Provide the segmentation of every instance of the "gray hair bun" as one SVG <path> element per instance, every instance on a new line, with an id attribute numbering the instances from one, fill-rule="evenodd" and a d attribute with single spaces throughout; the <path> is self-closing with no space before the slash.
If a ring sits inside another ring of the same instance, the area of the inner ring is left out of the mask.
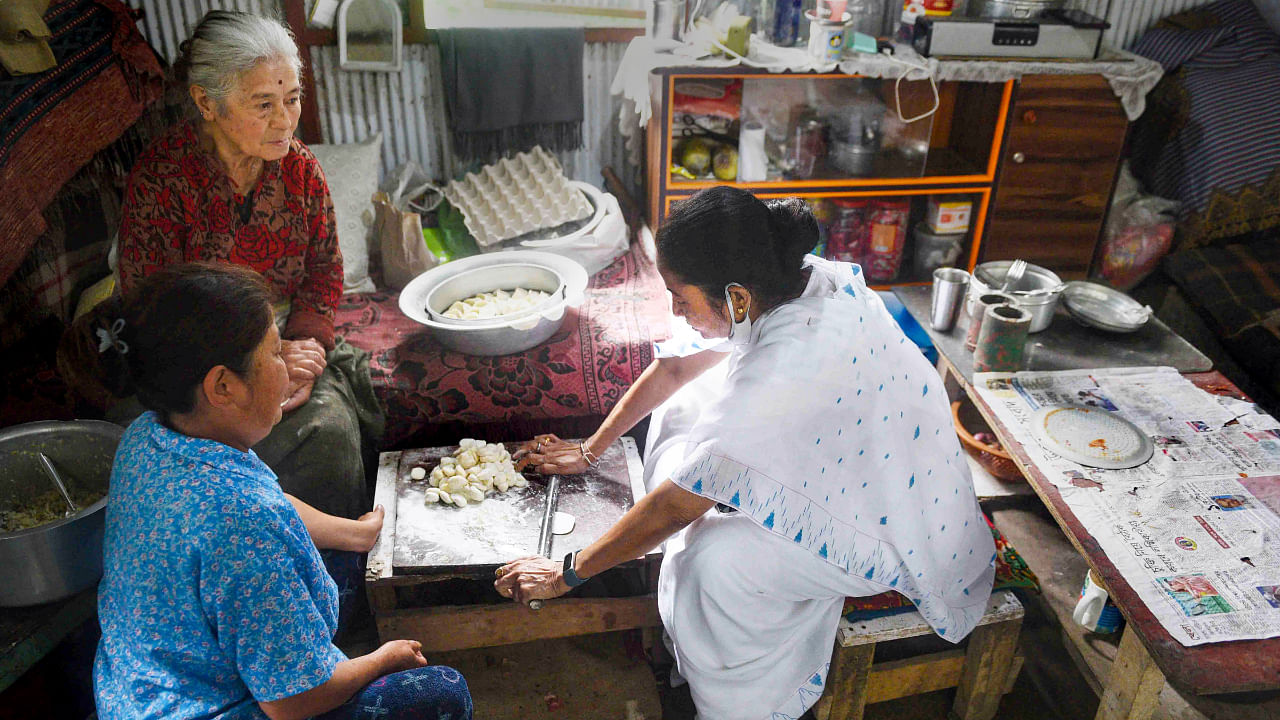
<path id="1" fill-rule="evenodd" d="M 302 64 L 297 45 L 291 32 L 279 20 L 238 11 L 211 10 L 201 19 L 189 38 L 180 45 L 180 55 L 174 64 L 174 77 L 183 84 L 200 86 L 222 108 L 242 75 L 264 61 L 282 60 L 291 64 L 296 72 L 301 74 Z"/>

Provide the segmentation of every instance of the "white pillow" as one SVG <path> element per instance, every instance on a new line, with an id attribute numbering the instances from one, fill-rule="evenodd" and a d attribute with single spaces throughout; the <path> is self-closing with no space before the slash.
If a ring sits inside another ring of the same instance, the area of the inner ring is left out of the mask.
<path id="1" fill-rule="evenodd" d="M 373 221 L 372 195 L 377 191 L 380 172 L 381 132 L 377 132 L 361 143 L 349 144 L 320 144 L 308 146 L 324 170 L 335 211 L 338 240 L 343 257 L 344 275 L 344 293 L 371 292 L 376 288 L 368 276 L 369 258 L 369 238 Z"/>

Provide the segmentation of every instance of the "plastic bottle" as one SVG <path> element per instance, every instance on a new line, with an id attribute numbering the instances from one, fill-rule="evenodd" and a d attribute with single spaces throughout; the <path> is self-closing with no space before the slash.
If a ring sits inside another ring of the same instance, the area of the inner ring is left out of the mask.
<path id="1" fill-rule="evenodd" d="M 796 44 L 800 34 L 801 21 L 803 12 L 803 0 L 774 0 L 774 10 L 771 18 L 772 22 L 768 25 L 766 34 L 770 42 L 780 47 L 790 47 Z"/>

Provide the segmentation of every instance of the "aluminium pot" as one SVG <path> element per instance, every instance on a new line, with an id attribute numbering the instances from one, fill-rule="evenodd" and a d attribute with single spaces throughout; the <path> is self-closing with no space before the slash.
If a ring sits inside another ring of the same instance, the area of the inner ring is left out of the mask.
<path id="1" fill-rule="evenodd" d="M 833 135 L 829 146 L 828 163 L 835 168 L 849 177 L 866 177 L 872 175 L 877 154 L 879 150 L 879 141 L 877 136 L 874 142 L 864 144 L 863 142 L 846 140 Z"/>
<path id="2" fill-rule="evenodd" d="M 15 607 L 41 604 L 61 600 L 93 586 L 103 573 L 103 538 L 110 471 L 123 428 L 111 423 L 90 420 L 34 422 L 0 429 L 0 510 L 10 510 L 54 488 L 39 464 L 38 453 L 43 452 L 51 461 L 74 496 L 78 490 L 102 491 L 103 497 L 69 517 L 14 532 L 0 534 L 0 607 Z"/>
<path id="3" fill-rule="evenodd" d="M 975 0 L 969 5 L 968 14 L 973 17 L 992 18 L 1030 19 L 1042 17 L 1047 11 L 1060 9 L 1066 6 L 1065 0 Z"/>
<path id="4" fill-rule="evenodd" d="M 1045 330 L 1051 323 L 1060 298 L 1065 288 L 1059 276 L 1046 268 L 1028 263 L 1025 273 L 1021 279 L 1005 292 L 1014 298 L 1015 304 L 1031 314 L 1030 334 Z M 1012 261 L 1004 260 L 983 263 L 975 267 L 969 287 L 966 303 L 966 310 L 972 318 L 975 300 L 980 296 L 993 290 L 999 290 Z"/>

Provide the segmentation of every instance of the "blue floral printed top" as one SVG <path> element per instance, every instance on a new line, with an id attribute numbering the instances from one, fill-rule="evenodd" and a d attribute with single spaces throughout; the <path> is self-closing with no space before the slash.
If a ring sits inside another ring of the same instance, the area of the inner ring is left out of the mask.
<path id="1" fill-rule="evenodd" d="M 141 415 L 127 430 L 116 453 L 106 517 L 104 570 L 98 598 L 102 636 L 95 661 L 94 680 L 98 714 L 103 720 L 157 718 L 265 718 L 256 701 L 274 701 L 323 685 L 346 657 L 332 643 L 338 616 L 338 593 L 302 521 L 280 489 L 273 472 L 255 455 L 214 441 L 189 437 L 164 427 L 153 412 Z"/>

